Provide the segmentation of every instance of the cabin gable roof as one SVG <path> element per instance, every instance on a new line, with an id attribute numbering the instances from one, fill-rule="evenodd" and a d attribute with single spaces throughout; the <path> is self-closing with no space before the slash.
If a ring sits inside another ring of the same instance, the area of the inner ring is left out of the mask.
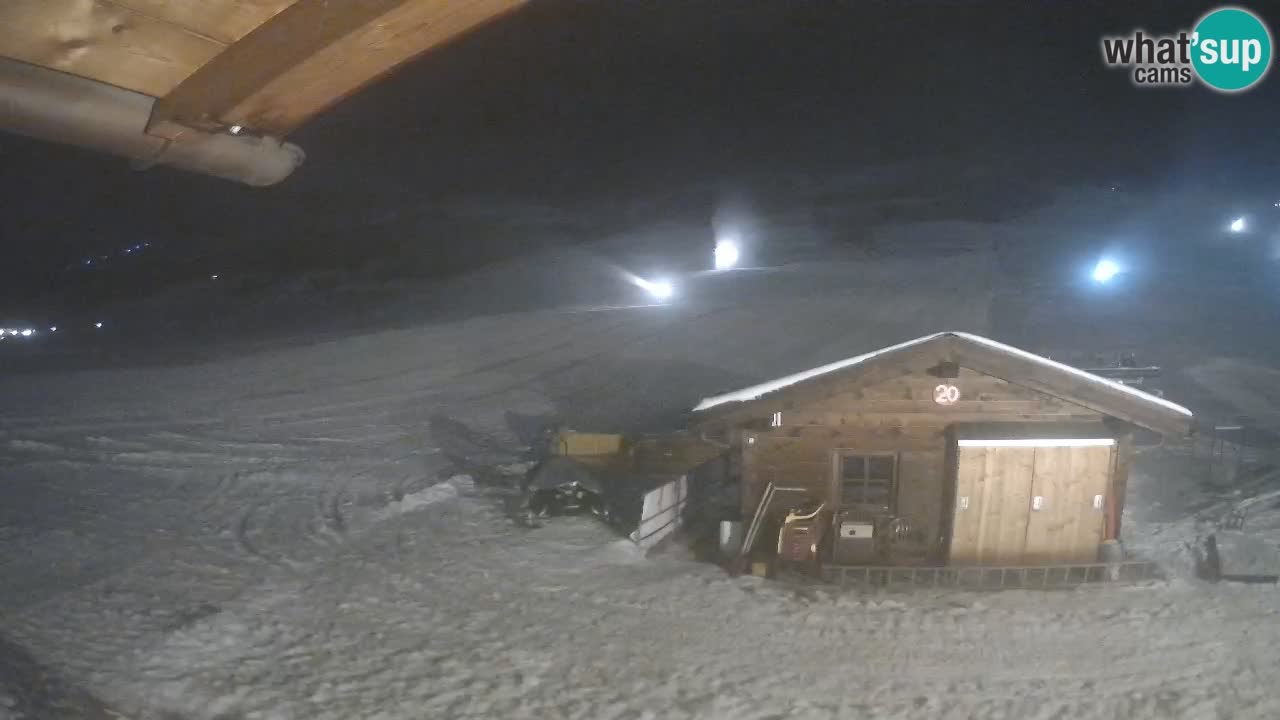
<path id="1" fill-rule="evenodd" d="M 941 332 L 703 400 L 693 410 L 695 425 L 711 422 L 739 422 L 770 415 L 784 402 L 802 404 L 820 396 L 831 384 L 861 380 L 873 382 L 916 372 L 933 365 L 951 362 L 1160 433 L 1180 435 L 1190 432 L 1192 415 L 1188 409 L 1159 397 L 1012 346 L 970 333 Z"/>

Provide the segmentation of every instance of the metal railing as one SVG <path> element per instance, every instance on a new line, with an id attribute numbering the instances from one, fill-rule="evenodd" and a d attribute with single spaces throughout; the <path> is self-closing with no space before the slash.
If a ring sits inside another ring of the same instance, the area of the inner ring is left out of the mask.
<path id="1" fill-rule="evenodd" d="M 1136 560 L 1112 563 L 1066 564 L 1046 566 L 899 567 L 826 565 L 822 569 L 822 578 L 843 587 L 850 586 L 883 587 L 897 586 L 918 587 L 962 587 L 995 589 L 1004 588 L 1026 588 L 1035 589 L 1073 587 L 1087 584 L 1121 582 L 1139 582 L 1162 577 L 1156 563 Z"/>

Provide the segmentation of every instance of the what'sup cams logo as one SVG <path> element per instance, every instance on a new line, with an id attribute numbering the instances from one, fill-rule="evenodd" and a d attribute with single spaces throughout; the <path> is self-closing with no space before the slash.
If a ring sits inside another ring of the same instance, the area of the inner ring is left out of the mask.
<path id="1" fill-rule="evenodd" d="M 1229 93 L 1244 91 L 1256 85 L 1267 74 L 1272 58 L 1272 38 L 1268 27 L 1256 14 L 1240 8 L 1224 7 L 1213 10 L 1201 17 L 1192 30 L 1166 36 L 1151 36 L 1139 30 L 1128 36 L 1103 37 L 1101 43 L 1103 60 L 1110 67 L 1132 68 L 1131 80 L 1138 86 L 1188 86 L 1197 79 L 1211 89 Z"/>

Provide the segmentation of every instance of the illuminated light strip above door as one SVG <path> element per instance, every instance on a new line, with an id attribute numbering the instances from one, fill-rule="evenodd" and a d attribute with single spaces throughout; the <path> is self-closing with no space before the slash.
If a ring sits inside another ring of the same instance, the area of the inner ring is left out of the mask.
<path id="1" fill-rule="evenodd" d="M 991 439 L 987 440 L 971 439 L 962 439 L 957 441 L 960 447 L 1086 447 L 1111 446 L 1115 444 L 1115 440 L 1108 438 L 1066 438 L 1062 439 Z"/>

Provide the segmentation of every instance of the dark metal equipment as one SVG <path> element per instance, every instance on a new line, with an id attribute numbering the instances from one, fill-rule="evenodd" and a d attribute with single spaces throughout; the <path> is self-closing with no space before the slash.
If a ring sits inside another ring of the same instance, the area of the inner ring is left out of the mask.
<path id="1" fill-rule="evenodd" d="M 1102 355 L 1096 355 L 1081 369 L 1088 373 L 1109 379 L 1126 386 L 1132 386 L 1153 395 L 1163 396 L 1163 390 L 1154 385 L 1163 372 L 1160 366 L 1139 365 L 1134 354 L 1119 354 L 1110 360 Z"/>
<path id="2" fill-rule="evenodd" d="M 890 561 L 895 546 L 910 536 L 912 529 L 908 520 L 881 512 L 868 512 L 856 509 L 844 509 L 835 518 L 835 536 L 832 554 L 833 562 L 850 565 L 872 564 Z"/>
<path id="3" fill-rule="evenodd" d="M 526 478 L 523 489 L 527 495 L 527 508 L 530 514 L 538 517 L 585 512 L 601 513 L 605 511 L 603 486 L 599 477 L 587 467 L 567 457 L 553 456 L 536 465 Z"/>

